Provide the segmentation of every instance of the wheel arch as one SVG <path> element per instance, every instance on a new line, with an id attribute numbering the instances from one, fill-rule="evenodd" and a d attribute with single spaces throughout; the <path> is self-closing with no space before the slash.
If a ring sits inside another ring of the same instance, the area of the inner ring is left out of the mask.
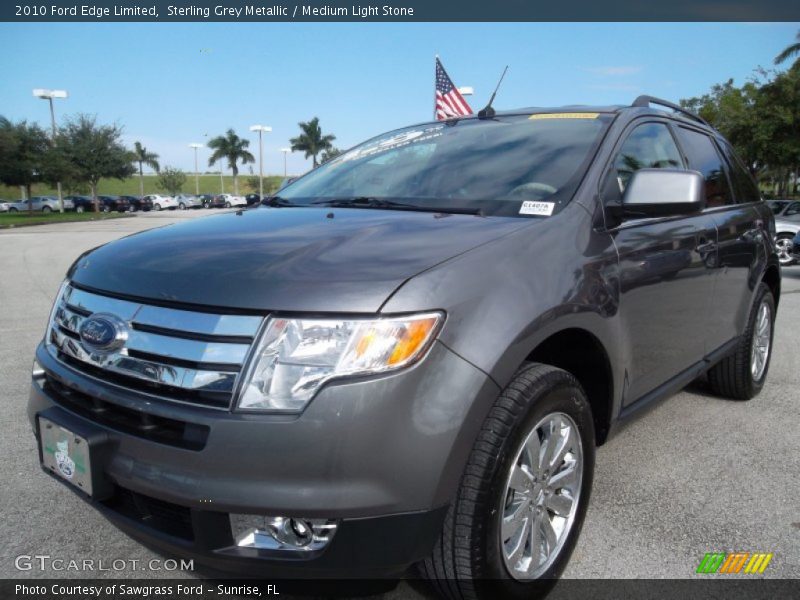
<path id="1" fill-rule="evenodd" d="M 610 427 L 613 406 L 614 390 L 614 380 L 609 355 L 601 341 L 590 331 L 572 326 L 552 334 L 541 342 L 527 355 L 526 360 L 546 364 L 568 371 L 578 380 L 586 393 L 592 411 L 596 435 L 596 445 L 601 445 L 606 441 Z"/>

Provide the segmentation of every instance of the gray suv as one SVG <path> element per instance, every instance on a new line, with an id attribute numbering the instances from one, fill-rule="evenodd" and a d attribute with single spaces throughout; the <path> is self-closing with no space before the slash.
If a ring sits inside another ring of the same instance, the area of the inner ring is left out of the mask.
<path id="1" fill-rule="evenodd" d="M 28 414 L 39 444 L 42 467 L 132 536 L 160 550 L 226 571 L 288 577 L 399 576 L 414 563 L 447 597 L 523 597 L 540 581 L 558 578 L 575 546 L 590 498 L 595 452 L 621 424 L 706 373 L 713 393 L 744 401 L 759 393 L 767 377 L 781 281 L 771 212 L 728 143 L 702 119 L 664 101 L 642 96 L 629 106 L 526 109 L 417 125 L 372 138 L 293 182 L 263 206 L 152 230 L 112 242 L 78 257 L 57 295 L 45 338 L 36 351 Z M 170 256 L 169 261 L 143 260 L 144 256 Z"/>

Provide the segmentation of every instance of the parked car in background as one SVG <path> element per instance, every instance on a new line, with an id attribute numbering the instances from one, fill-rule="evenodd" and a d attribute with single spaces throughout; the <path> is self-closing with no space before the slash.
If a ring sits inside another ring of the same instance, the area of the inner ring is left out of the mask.
<path id="1" fill-rule="evenodd" d="M 120 198 L 126 199 L 130 204 L 130 212 L 144 211 L 148 211 L 152 209 L 152 201 L 139 196 L 129 196 L 125 195 Z"/>
<path id="2" fill-rule="evenodd" d="M 261 195 L 254 193 L 245 195 L 245 200 L 248 206 L 252 206 L 260 204 L 263 200 L 269 197 L 268 195 L 261 196 Z"/>
<path id="3" fill-rule="evenodd" d="M 178 207 L 178 204 L 173 197 L 157 194 L 152 194 L 144 197 L 143 200 L 148 201 L 151 203 L 153 210 L 160 211 L 166 209 L 174 209 Z"/>
<path id="4" fill-rule="evenodd" d="M 197 197 L 201 200 L 200 201 L 203 208 L 212 208 L 215 201 L 216 195 L 212 194 L 202 194 Z"/>
<path id="5" fill-rule="evenodd" d="M 792 255 L 795 261 L 800 261 L 800 230 L 798 232 L 793 240 Z"/>
<path id="6" fill-rule="evenodd" d="M 244 197 L 236 195 L 230 194 L 220 194 L 219 198 L 222 203 L 224 207 L 229 208 L 239 206 L 245 207 L 249 205 L 248 204 Z"/>
<path id="7" fill-rule="evenodd" d="M 73 203 L 74 209 L 77 213 L 90 212 L 94 210 L 93 206 L 92 197 L 85 195 L 71 195 L 65 197 L 65 200 L 69 200 Z"/>
<path id="8" fill-rule="evenodd" d="M 4 212 L 8 212 L 8 201 L 2 200 L 0 200 L 0 213 Z"/>
<path id="9" fill-rule="evenodd" d="M 800 220 L 793 220 L 784 217 L 776 218 L 775 223 L 776 230 L 775 243 L 779 260 L 782 267 L 787 267 L 795 264 L 800 260 L 793 248 L 793 241 L 800 230 Z"/>
<path id="10" fill-rule="evenodd" d="M 126 199 L 120 196 L 112 195 L 99 195 L 98 199 L 100 203 L 100 208 L 101 212 L 127 212 L 130 208 L 130 202 Z"/>
<path id="11" fill-rule="evenodd" d="M 55 211 L 59 211 L 59 201 L 57 197 L 53 196 L 35 196 L 29 199 L 16 202 L 12 202 L 8 203 L 8 212 L 29 211 L 48 213 Z M 68 198 L 64 198 L 64 211 L 73 211 L 74 205 Z"/>
<path id="12" fill-rule="evenodd" d="M 177 194 L 174 198 L 177 204 L 177 208 L 181 210 L 192 208 L 202 208 L 202 202 L 199 197 L 191 194 Z"/>
<path id="13" fill-rule="evenodd" d="M 776 219 L 781 219 L 800 220 L 800 200 L 781 199 L 767 200 L 766 202 L 772 211 Z"/>

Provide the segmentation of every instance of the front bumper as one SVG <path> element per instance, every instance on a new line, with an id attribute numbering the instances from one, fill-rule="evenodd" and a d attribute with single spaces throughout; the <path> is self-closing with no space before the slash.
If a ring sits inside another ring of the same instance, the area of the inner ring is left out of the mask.
<path id="1" fill-rule="evenodd" d="M 456 490 L 474 438 L 499 389 L 480 371 L 436 342 L 423 362 L 405 371 L 388 376 L 331 385 L 322 390 L 301 415 L 255 415 L 177 404 L 107 384 L 60 363 L 40 344 L 36 356 L 46 375 L 33 380 L 28 411 L 34 430 L 38 413 L 55 410 L 63 417 L 102 431 L 109 438 L 101 468 L 115 490 L 111 498 L 90 501 L 120 528 L 147 545 L 172 554 L 192 558 L 215 569 L 243 573 L 270 570 L 287 577 L 396 574 L 429 553 L 440 530 L 446 509 Z M 228 514 L 232 513 L 339 519 L 339 529 L 330 544 L 316 554 L 281 556 L 274 552 L 234 546 Z M 156 438 L 153 430 L 136 427 L 142 417 L 171 429 L 171 434 Z M 167 511 L 162 521 L 135 509 L 153 501 L 157 512 Z M 183 521 L 183 528 L 177 531 L 168 525 Z"/>

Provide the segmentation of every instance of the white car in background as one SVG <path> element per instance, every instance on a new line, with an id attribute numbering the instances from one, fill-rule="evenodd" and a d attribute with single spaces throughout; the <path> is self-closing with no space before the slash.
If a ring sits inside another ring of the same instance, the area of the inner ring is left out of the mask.
<path id="1" fill-rule="evenodd" d="M 775 244 L 777 251 L 779 261 L 782 267 L 792 266 L 798 262 L 796 257 L 793 253 L 793 239 L 800 231 L 800 220 L 795 220 L 792 218 L 786 218 L 776 217 L 775 222 L 776 229 Z"/>
<path id="2" fill-rule="evenodd" d="M 224 206 L 227 208 L 235 207 L 236 206 L 247 207 L 247 202 L 244 196 L 240 196 L 229 194 L 220 194 L 220 198 L 224 201 Z"/>
<path id="3" fill-rule="evenodd" d="M 168 196 L 156 194 L 143 196 L 146 202 L 148 200 L 152 202 L 152 210 L 159 211 L 166 209 L 176 209 L 179 205 L 175 198 Z"/>
<path id="4" fill-rule="evenodd" d="M 7 212 L 8 212 L 8 203 L 5 201 L 0 201 L 0 213 Z"/>

